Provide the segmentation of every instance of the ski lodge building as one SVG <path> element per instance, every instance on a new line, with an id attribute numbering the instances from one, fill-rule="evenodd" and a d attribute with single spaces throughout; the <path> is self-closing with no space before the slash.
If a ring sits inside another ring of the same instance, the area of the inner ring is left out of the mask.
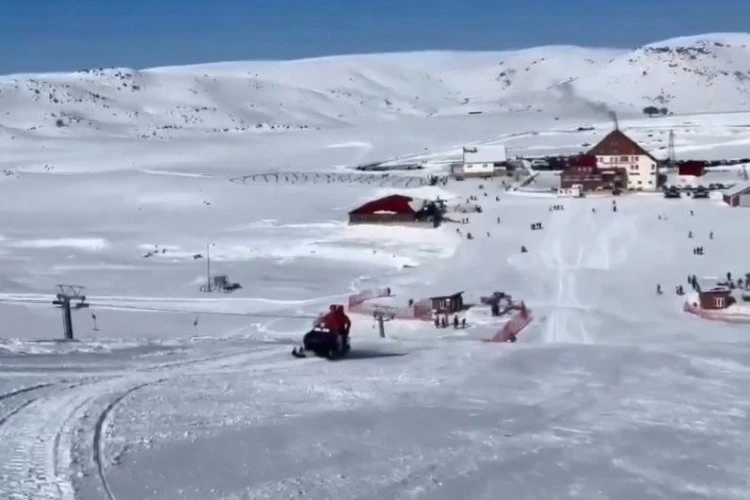
<path id="1" fill-rule="evenodd" d="M 620 129 L 615 129 L 606 136 L 587 153 L 596 157 L 598 166 L 603 169 L 624 169 L 627 176 L 627 189 L 632 190 L 656 191 L 658 187 L 658 177 L 657 160 L 647 151 L 626 135 Z"/>
<path id="2" fill-rule="evenodd" d="M 482 145 L 478 146 L 464 146 L 461 168 L 461 173 L 463 177 L 491 177 L 495 175 L 495 169 L 506 167 L 507 157 L 507 151 L 505 145 Z"/>
<path id="3" fill-rule="evenodd" d="M 435 202 L 427 200 L 412 198 L 407 196 L 395 194 L 367 202 L 349 212 L 349 224 L 396 224 L 421 225 L 437 227 L 441 220 L 442 212 Z"/>
<path id="4" fill-rule="evenodd" d="M 606 136 L 586 153 L 582 155 L 560 174 L 560 190 L 569 190 L 578 185 L 582 191 L 592 191 L 619 188 L 637 191 L 655 191 L 658 187 L 658 177 L 657 160 L 648 152 L 617 128 Z"/>

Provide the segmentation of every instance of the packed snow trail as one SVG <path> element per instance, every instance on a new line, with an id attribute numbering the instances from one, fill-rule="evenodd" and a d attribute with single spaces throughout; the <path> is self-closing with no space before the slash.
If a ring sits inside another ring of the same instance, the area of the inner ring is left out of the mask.
<path id="1" fill-rule="evenodd" d="M 2 397 L 6 399 L 44 389 L 43 393 L 19 405 L 0 419 L 0 491 L 10 500 L 75 500 L 76 495 L 72 480 L 75 473 L 94 469 L 99 478 L 98 489 L 110 500 L 117 499 L 106 478 L 106 467 L 103 442 L 106 436 L 108 418 L 118 404 L 134 392 L 148 386 L 162 383 L 175 377 L 187 375 L 245 371 L 249 373 L 278 369 L 286 370 L 306 365 L 304 360 L 287 360 L 285 347 L 252 350 L 245 352 L 234 351 L 210 357 L 142 367 L 136 366 L 118 373 L 84 372 L 77 381 L 55 384 L 40 384 L 8 393 Z M 82 456 L 90 456 L 93 463 L 83 464 Z"/>
<path id="2" fill-rule="evenodd" d="M 591 324 L 600 316 L 608 314 L 598 303 L 586 303 L 580 296 L 582 278 L 591 277 L 591 273 L 607 273 L 616 265 L 623 263 L 627 257 L 629 245 L 637 239 L 633 217 L 623 214 L 603 211 L 599 213 L 593 211 L 591 204 L 580 202 L 567 204 L 565 210 L 551 212 L 551 217 L 542 230 L 548 232 L 537 248 L 530 250 L 539 253 L 538 259 L 545 273 L 540 279 L 545 281 L 553 277 L 552 297 L 544 304 L 549 310 L 544 324 L 543 341 L 549 343 L 593 343 L 597 341 Z M 588 279 L 588 287 L 597 280 Z"/>

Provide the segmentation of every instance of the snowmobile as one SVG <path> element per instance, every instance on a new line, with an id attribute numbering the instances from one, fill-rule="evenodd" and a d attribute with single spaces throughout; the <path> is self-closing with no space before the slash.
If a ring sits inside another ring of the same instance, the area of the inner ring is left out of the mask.
<path id="1" fill-rule="evenodd" d="M 325 327 L 320 326 L 314 328 L 304 335 L 303 341 L 303 345 L 293 348 L 292 355 L 298 358 L 303 358 L 308 357 L 308 352 L 312 352 L 315 356 L 322 357 L 332 360 L 340 358 L 347 354 L 351 349 L 348 337 L 340 334 L 335 334 Z"/>

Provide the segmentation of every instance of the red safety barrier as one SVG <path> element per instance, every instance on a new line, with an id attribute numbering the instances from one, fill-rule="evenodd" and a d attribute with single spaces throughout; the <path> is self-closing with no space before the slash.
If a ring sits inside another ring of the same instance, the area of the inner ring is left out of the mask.
<path id="1" fill-rule="evenodd" d="M 386 288 L 362 291 L 349 297 L 348 302 L 348 308 L 350 312 L 360 314 L 373 314 L 377 313 L 390 316 L 395 319 L 417 320 L 430 321 L 432 312 L 430 301 L 421 301 L 416 303 L 411 306 L 393 306 L 368 303 L 371 300 L 390 296 L 390 289 Z"/>
<path id="2" fill-rule="evenodd" d="M 530 310 L 526 307 L 524 303 L 521 303 L 520 310 L 505 324 L 501 328 L 490 341 L 493 342 L 505 342 L 514 341 L 522 330 L 531 322 L 533 318 Z"/>

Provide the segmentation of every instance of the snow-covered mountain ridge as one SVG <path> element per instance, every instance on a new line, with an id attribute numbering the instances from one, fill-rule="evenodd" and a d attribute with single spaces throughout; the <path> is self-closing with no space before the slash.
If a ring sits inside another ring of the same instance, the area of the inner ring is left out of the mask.
<path id="1" fill-rule="evenodd" d="M 181 130 L 223 133 L 328 127 L 403 117 L 534 110 L 563 113 L 571 109 L 605 105 L 619 111 L 639 112 L 646 106 L 664 107 L 676 113 L 750 110 L 750 33 L 730 33 L 684 37 L 653 43 L 634 50 L 553 46 L 501 52 L 432 52 L 339 56 L 292 61 L 234 62 L 137 70 L 125 68 L 84 70 L 72 73 L 0 76 L 0 135 L 30 133 L 48 136 L 73 136 L 107 134 L 148 137 L 176 134 Z"/>

